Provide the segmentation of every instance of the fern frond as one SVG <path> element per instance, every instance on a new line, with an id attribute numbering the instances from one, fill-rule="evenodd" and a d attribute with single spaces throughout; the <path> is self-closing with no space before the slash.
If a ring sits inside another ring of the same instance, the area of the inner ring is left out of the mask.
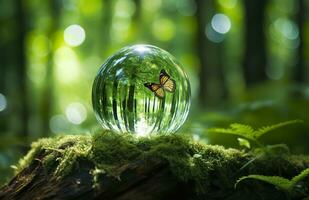
<path id="1" fill-rule="evenodd" d="M 230 128 L 212 128 L 208 129 L 208 132 L 222 133 L 235 135 L 243 137 L 251 140 L 255 140 L 254 136 L 253 132 L 254 134 L 253 128 L 251 126 L 242 124 L 234 123 L 230 125 Z"/>
<path id="2" fill-rule="evenodd" d="M 302 180 L 308 176 L 309 176 L 309 168 L 308 168 L 304 170 L 300 173 L 300 174 L 296 176 L 291 179 L 291 185 L 292 183 L 291 187 L 292 187 Z"/>
<path id="3" fill-rule="evenodd" d="M 269 132 L 276 129 L 289 125 L 298 123 L 302 123 L 304 121 L 297 119 L 295 120 L 291 120 L 283 122 L 280 122 L 280 123 L 268 126 L 266 126 L 262 127 L 255 131 L 254 132 L 254 136 L 256 139 Z"/>
<path id="4" fill-rule="evenodd" d="M 249 176 L 244 176 L 238 179 L 236 183 L 235 184 L 235 188 L 237 187 L 238 183 L 246 179 L 254 179 L 258 180 L 263 181 L 276 186 L 285 191 L 288 191 L 290 187 L 290 180 L 287 179 L 279 176 L 273 176 L 255 175 L 247 175 Z"/>
<path id="5" fill-rule="evenodd" d="M 252 140 L 258 143 L 259 143 L 257 139 L 263 135 L 273 130 L 289 125 L 297 123 L 302 123 L 303 121 L 298 119 L 297 120 L 293 120 L 287 121 L 272 125 L 262 127 L 256 130 L 254 129 L 249 125 L 242 124 L 238 123 L 235 123 L 231 124 L 229 128 L 212 128 L 208 129 L 209 132 L 222 133 L 235 135 L 243 137 L 247 139 Z"/>
<path id="6" fill-rule="evenodd" d="M 249 135 L 251 137 L 255 136 L 254 135 L 254 129 L 249 125 L 242 124 L 238 123 L 234 123 L 230 125 L 231 128 L 236 131 L 241 132 L 243 133 L 241 134 Z"/>
<path id="7" fill-rule="evenodd" d="M 250 143 L 248 140 L 241 138 L 237 138 L 239 145 L 239 146 L 243 146 L 249 149 L 251 148 Z"/>
<path id="8" fill-rule="evenodd" d="M 287 179 L 279 176 L 272 176 L 256 175 L 252 175 L 244 176 L 238 179 L 234 186 L 235 186 L 236 189 L 238 183 L 246 179 L 254 179 L 266 182 L 270 184 L 274 185 L 283 190 L 288 192 L 292 191 L 292 190 L 296 184 L 308 176 L 309 176 L 309 168 L 303 170 L 300 174 L 294 177 L 290 180 Z"/>

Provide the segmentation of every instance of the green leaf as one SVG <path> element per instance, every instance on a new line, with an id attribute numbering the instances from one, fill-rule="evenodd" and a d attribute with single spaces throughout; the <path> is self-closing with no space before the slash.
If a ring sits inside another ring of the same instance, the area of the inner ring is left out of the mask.
<path id="1" fill-rule="evenodd" d="M 252 148 L 250 146 L 250 142 L 248 140 L 241 138 L 237 138 L 238 141 L 240 146 L 243 146 L 249 149 Z"/>
<path id="2" fill-rule="evenodd" d="M 298 119 L 294 120 L 292 120 L 283 122 L 269 126 L 265 126 L 260 128 L 254 132 L 254 137 L 257 138 L 258 138 L 267 133 L 273 130 L 289 125 L 299 123 L 303 123 L 303 121 Z"/>

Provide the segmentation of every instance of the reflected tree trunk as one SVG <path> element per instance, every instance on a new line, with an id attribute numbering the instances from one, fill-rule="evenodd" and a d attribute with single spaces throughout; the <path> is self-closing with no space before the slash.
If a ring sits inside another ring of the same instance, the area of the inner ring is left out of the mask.
<path id="1" fill-rule="evenodd" d="M 266 74 L 266 58 L 267 60 L 265 29 L 265 11 L 268 0 L 243 0 L 244 4 L 245 14 L 244 18 L 245 20 L 245 49 L 244 62 L 243 66 L 245 79 L 247 86 L 251 86 L 255 84 L 263 81 L 267 79 Z"/>

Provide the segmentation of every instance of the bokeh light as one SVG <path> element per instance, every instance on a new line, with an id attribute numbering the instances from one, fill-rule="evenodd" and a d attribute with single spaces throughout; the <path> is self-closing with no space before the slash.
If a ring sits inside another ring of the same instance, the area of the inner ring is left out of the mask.
<path id="1" fill-rule="evenodd" d="M 76 124 L 80 124 L 86 120 L 87 116 L 87 111 L 84 105 L 78 102 L 76 102 L 69 104 L 66 108 L 65 113 L 67 118 L 71 123 Z"/>
<path id="2" fill-rule="evenodd" d="M 31 39 L 31 49 L 34 55 L 36 55 L 40 57 L 43 57 L 47 55 L 50 51 L 50 42 L 49 38 L 41 34 L 36 34 L 38 35 L 33 34 Z"/>
<path id="3" fill-rule="evenodd" d="M 126 18 L 130 17 L 134 14 L 136 7 L 135 9 L 135 4 L 131 1 L 133 0 L 118 0 L 117 2 L 116 0 L 115 9 L 115 14 L 117 17 L 121 17 Z"/>
<path id="4" fill-rule="evenodd" d="M 172 39 L 175 35 L 176 29 L 174 24 L 170 19 L 166 18 L 162 18 L 155 21 L 154 22 L 152 26 L 152 32 L 155 38 L 162 41 L 168 41 Z"/>
<path id="5" fill-rule="evenodd" d="M 284 68 L 281 66 L 272 65 L 267 68 L 266 69 L 266 74 L 270 79 L 274 80 L 278 80 L 282 78 L 284 74 Z"/>
<path id="6" fill-rule="evenodd" d="M 219 13 L 220 14 L 215 14 L 212 19 L 211 22 L 212 28 L 217 32 L 223 34 L 225 34 L 230 30 L 231 26 L 231 22 L 228 16 L 227 16 L 223 14 Z"/>
<path id="7" fill-rule="evenodd" d="M 85 31 L 80 25 L 74 24 L 67 27 L 64 32 L 64 41 L 70 46 L 75 47 L 81 45 L 84 41 L 86 36 Z"/>
<path id="8" fill-rule="evenodd" d="M 56 77 L 60 82 L 65 83 L 71 83 L 74 81 L 78 81 L 77 79 L 80 73 L 80 65 L 76 54 L 71 48 L 67 47 L 64 46 L 56 50 L 54 58 L 54 60 L 56 67 Z"/>
<path id="9" fill-rule="evenodd" d="M 194 141 L 199 141 L 201 137 L 199 136 L 201 135 L 195 134 L 194 133 L 192 137 Z"/>
<path id="10" fill-rule="evenodd" d="M 4 95 L 0 93 L 0 112 L 6 109 L 7 105 L 7 101 L 5 96 Z"/>
<path id="11" fill-rule="evenodd" d="M 60 115 L 56 115 L 52 116 L 52 117 L 49 122 L 50 130 L 54 133 L 59 133 L 63 132 L 68 131 L 68 130 L 70 126 L 69 127 L 69 123 L 68 121 L 64 115 L 58 114 Z"/>
<path id="12" fill-rule="evenodd" d="M 219 43 L 223 41 L 225 37 L 224 34 L 222 34 L 216 31 L 212 28 L 211 24 L 208 24 L 205 29 L 205 33 L 207 38 L 211 41 L 215 43 Z"/>
<path id="13" fill-rule="evenodd" d="M 274 23 L 275 28 L 286 38 L 290 40 L 294 40 L 298 38 L 299 32 L 298 28 L 296 24 L 290 20 L 286 18 L 278 18 Z"/>

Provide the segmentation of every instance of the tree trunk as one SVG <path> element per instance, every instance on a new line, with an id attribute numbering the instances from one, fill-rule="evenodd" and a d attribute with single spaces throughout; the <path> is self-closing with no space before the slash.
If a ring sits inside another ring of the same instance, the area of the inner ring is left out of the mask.
<path id="1" fill-rule="evenodd" d="M 305 21 L 304 23 L 305 17 L 305 5 L 304 0 L 297 0 L 298 8 L 299 9 L 296 16 L 296 19 L 299 31 L 299 45 L 297 51 L 296 57 L 297 61 L 295 72 L 295 78 L 294 78 L 297 83 L 304 83 L 305 81 L 305 75 L 306 75 L 304 59 L 304 29 Z"/>
<path id="2" fill-rule="evenodd" d="M 264 24 L 265 20 L 265 11 L 268 0 L 244 0 L 245 16 L 244 15 L 245 23 L 245 43 L 244 41 L 245 47 L 244 64 L 243 66 L 245 79 L 247 86 L 251 86 L 266 80 L 267 79 L 266 74 L 266 45 L 265 28 Z"/>
<path id="3" fill-rule="evenodd" d="M 59 25 L 59 19 L 61 12 L 60 13 L 61 6 L 61 2 L 58 0 L 49 0 L 49 8 L 50 14 L 53 20 L 52 21 L 47 34 L 48 38 L 50 38 L 51 42 L 46 67 L 46 77 L 44 83 L 43 93 L 42 97 L 41 110 L 42 128 L 41 133 L 45 133 L 46 134 L 42 136 L 48 136 L 49 132 L 50 132 L 49 123 L 51 116 L 52 109 L 53 103 L 53 79 L 54 75 L 53 74 L 54 70 L 53 67 L 53 63 L 55 43 L 55 34 Z"/>
<path id="4" fill-rule="evenodd" d="M 25 41 L 27 29 L 26 21 L 27 15 L 25 12 L 25 6 L 23 0 L 16 0 L 16 18 L 18 26 L 17 25 L 16 48 L 16 62 L 17 60 L 16 67 L 18 85 L 18 91 L 17 89 L 16 94 L 18 101 L 20 117 L 19 121 L 21 125 L 21 127 L 19 131 L 19 135 L 27 138 L 29 134 L 28 132 L 29 114 L 28 92 L 27 69 L 27 64 L 25 50 Z"/>
<path id="5" fill-rule="evenodd" d="M 197 52 L 200 62 L 200 67 L 199 82 L 200 84 L 199 89 L 200 89 L 199 93 L 200 101 L 201 105 L 204 105 L 210 100 L 209 95 L 208 87 L 210 79 L 211 74 L 210 71 L 208 64 L 206 53 L 207 53 L 206 44 L 205 30 L 206 22 L 206 4 L 207 2 L 203 0 L 196 0 L 197 12 L 196 10 L 197 30 L 197 39 L 196 37 Z"/>
<path id="6" fill-rule="evenodd" d="M 218 106 L 227 96 L 227 92 L 223 73 L 223 64 L 222 60 L 223 54 L 223 48 L 222 44 L 212 42 L 206 38 L 205 30 L 207 25 L 211 20 L 211 18 L 214 13 L 215 6 L 213 1 L 207 0 L 195 0 L 197 8 L 196 15 L 197 27 L 196 44 L 197 54 L 200 62 L 199 81 L 199 99 L 201 106 L 205 106 L 210 107 Z"/>

